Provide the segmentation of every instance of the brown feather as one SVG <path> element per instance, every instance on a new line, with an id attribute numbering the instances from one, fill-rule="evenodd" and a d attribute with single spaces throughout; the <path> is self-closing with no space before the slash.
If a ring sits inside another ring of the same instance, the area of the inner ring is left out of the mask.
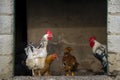
<path id="1" fill-rule="evenodd" d="M 40 72 L 41 76 L 46 76 L 50 75 L 50 66 L 53 61 L 57 58 L 57 55 L 55 54 L 50 54 L 52 55 L 48 55 L 46 59 L 44 68 L 40 69 L 36 69 L 35 71 L 35 75 L 38 76 L 40 75 L 38 75 Z"/>
<path id="2" fill-rule="evenodd" d="M 75 57 L 76 56 L 74 56 L 69 53 L 73 50 L 72 49 L 71 47 L 66 47 L 64 53 L 64 55 L 62 59 L 63 67 L 63 68 L 66 73 L 70 72 L 68 73 L 73 74 L 71 73 L 76 71 L 79 64 L 78 63 Z"/>

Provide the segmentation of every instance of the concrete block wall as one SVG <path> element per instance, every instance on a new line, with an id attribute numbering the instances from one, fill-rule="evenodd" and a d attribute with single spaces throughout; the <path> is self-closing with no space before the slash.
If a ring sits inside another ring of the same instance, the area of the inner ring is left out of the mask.
<path id="1" fill-rule="evenodd" d="M 14 41 L 13 36 L 14 20 L 14 4 L 13 6 L 14 0 L 0 0 L 0 78 L 6 77 L 4 78 L 10 77 L 14 74 L 12 74 L 13 72 L 13 43 Z"/>
<path id="2" fill-rule="evenodd" d="M 120 0 L 108 0 L 108 22 L 107 20 L 108 26 L 108 32 L 107 30 L 108 36 L 108 56 L 109 54 L 108 59 L 111 64 L 109 64 L 109 71 L 112 72 L 120 71 Z"/>

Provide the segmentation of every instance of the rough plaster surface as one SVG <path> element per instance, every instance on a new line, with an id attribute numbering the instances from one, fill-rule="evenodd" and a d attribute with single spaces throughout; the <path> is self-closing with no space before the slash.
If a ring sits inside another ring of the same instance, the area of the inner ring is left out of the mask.
<path id="1" fill-rule="evenodd" d="M 120 53 L 120 44 L 119 46 L 120 42 L 120 36 L 118 35 L 108 35 L 108 48 L 109 52 L 113 52 Z"/>
<path id="2" fill-rule="evenodd" d="M 108 3 L 111 4 L 120 4 L 120 1 L 118 0 L 108 0 Z"/>
<path id="3" fill-rule="evenodd" d="M 55 76 L 57 73 L 57 72 L 63 75 L 61 70 L 62 68 L 62 63 L 61 63 L 64 52 L 63 52 L 65 47 L 69 47 L 68 46 L 73 48 L 73 50 L 71 54 L 74 55 L 80 64 L 80 67 L 82 67 L 86 69 L 90 69 L 91 71 L 96 72 L 101 70 L 101 65 L 98 60 L 94 57 L 92 53 L 92 49 L 90 48 L 89 43 L 88 41 L 90 36 L 96 36 L 98 41 L 99 41 L 103 44 L 106 44 L 106 19 L 105 10 L 106 10 L 104 6 L 106 5 L 101 2 L 101 3 L 97 2 L 97 0 L 95 4 L 94 1 L 74 1 L 67 2 L 59 0 L 61 2 L 57 2 L 54 0 L 48 3 L 47 5 L 47 1 L 39 1 L 33 2 L 32 0 L 30 1 L 28 0 L 27 3 L 28 1 L 27 9 L 28 9 L 27 13 L 28 29 L 28 42 L 32 42 L 36 45 L 38 45 L 39 41 L 42 37 L 45 32 L 46 29 L 50 29 L 53 33 L 53 40 L 49 42 L 48 48 L 48 52 L 49 54 L 53 53 L 57 53 L 59 56 L 59 61 L 54 61 L 52 65 L 51 69 L 54 73 Z M 80 75 L 82 74 L 77 74 Z"/>
<path id="4" fill-rule="evenodd" d="M 109 21 L 108 25 L 108 29 L 109 33 L 107 33 L 111 35 L 114 34 L 118 34 L 119 36 L 120 32 L 120 16 L 118 15 L 108 15 L 108 23 Z"/>
<path id="5" fill-rule="evenodd" d="M 109 7 L 108 10 L 108 12 L 113 13 L 120 12 L 119 3 L 118 5 L 116 4 L 117 5 L 114 4 L 112 5 L 107 6 Z"/>
<path id="6" fill-rule="evenodd" d="M 120 68 L 120 62 L 119 64 L 120 58 L 119 59 L 120 55 L 119 53 L 112 53 L 111 51 L 111 55 L 110 53 L 108 59 L 110 64 L 109 65 L 109 72 L 113 73 L 113 75 L 115 71 L 116 72 L 118 73 L 120 70 L 119 66 Z M 115 74 L 116 74 L 116 73 L 115 72 Z"/>
<path id="7" fill-rule="evenodd" d="M 11 34 L 12 33 L 13 21 L 13 16 L 0 16 L 0 34 Z"/>
<path id="8" fill-rule="evenodd" d="M 4 55 L 13 54 L 13 36 L 11 35 L 0 35 L 0 55 Z"/>
<path id="9" fill-rule="evenodd" d="M 89 45 L 88 40 L 91 35 L 97 36 L 97 40 L 100 41 L 101 41 L 101 43 L 105 44 L 106 40 L 105 38 L 106 36 L 105 34 L 106 30 L 103 26 L 103 28 L 96 27 L 86 28 L 77 27 L 79 28 L 70 27 L 70 28 L 65 27 L 63 28 L 56 28 L 52 28 L 51 26 L 50 31 L 51 29 L 54 35 L 53 40 L 49 42 L 48 48 L 48 52 L 49 54 L 53 53 L 57 53 L 59 56 L 59 61 L 54 61 L 52 65 L 52 70 L 57 72 L 61 72 L 62 64 L 61 64 L 64 48 L 69 46 L 73 48 L 73 50 L 71 54 L 74 55 L 80 64 L 81 67 L 84 67 L 84 69 L 89 69 L 93 71 L 93 72 L 97 72 L 97 71 L 99 72 L 101 68 L 101 66 L 98 60 L 92 55 L 92 51 Z M 42 36 L 45 32 L 45 28 L 41 28 L 39 27 L 37 28 L 29 28 L 28 33 L 28 42 L 32 42 L 31 41 L 37 45 Z M 41 34 L 38 34 L 39 33 Z"/>
<path id="10" fill-rule="evenodd" d="M 13 74 L 12 75 L 13 71 L 13 40 L 14 42 L 13 35 L 13 13 L 14 9 L 13 9 L 14 7 L 13 6 L 14 0 L 0 0 L 0 78 L 4 78 L 11 77 Z"/>
<path id="11" fill-rule="evenodd" d="M 120 44 L 119 46 L 120 40 L 120 31 L 119 33 L 120 29 L 120 4 L 119 6 L 120 2 L 119 0 L 108 0 L 108 61 L 110 62 L 109 67 L 109 71 L 115 73 L 113 72 L 120 71 Z"/>
<path id="12" fill-rule="evenodd" d="M 9 56 L 0 56 L 0 65 L 1 63 L 0 68 L 0 78 L 7 77 L 11 77 L 13 72 L 13 56 L 11 55 L 7 55 Z"/>
<path id="13" fill-rule="evenodd" d="M 14 0 L 0 0 L 0 14 L 4 15 L 7 14 L 12 14 L 14 9 L 13 10 L 14 6 L 13 8 L 14 4 L 13 6 Z"/>
<path id="14" fill-rule="evenodd" d="M 118 0 L 108 0 L 108 12 L 113 13 L 120 12 L 120 1 Z"/>

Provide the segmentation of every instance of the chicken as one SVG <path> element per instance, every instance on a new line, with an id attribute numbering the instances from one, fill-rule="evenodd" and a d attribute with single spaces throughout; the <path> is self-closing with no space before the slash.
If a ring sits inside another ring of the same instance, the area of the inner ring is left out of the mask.
<path id="1" fill-rule="evenodd" d="M 36 49 L 37 51 L 40 62 L 38 63 L 40 64 L 39 68 L 43 68 L 45 64 L 45 60 L 48 53 L 47 54 L 47 50 L 48 40 L 51 40 L 53 36 L 52 32 L 49 30 L 47 30 L 45 35 L 44 35 L 39 43 L 39 44 Z"/>
<path id="2" fill-rule="evenodd" d="M 40 69 L 44 67 L 45 65 L 45 63 L 46 57 L 48 53 L 47 52 L 47 48 L 48 40 L 51 40 L 53 36 L 51 31 L 49 30 L 47 30 L 45 35 L 44 35 L 39 43 L 40 44 L 36 47 L 33 46 L 33 44 L 29 44 L 25 49 L 25 50 L 27 57 L 26 62 L 26 66 L 28 66 L 28 68 L 32 70 L 32 74 L 34 77 L 34 69 Z"/>
<path id="3" fill-rule="evenodd" d="M 102 66 L 102 68 L 105 74 L 107 73 L 107 67 L 108 63 L 107 58 L 107 51 L 106 46 L 100 43 L 95 39 L 97 38 L 93 36 L 89 38 L 89 42 L 90 46 L 92 49 L 93 55 L 101 62 Z"/>
<path id="4" fill-rule="evenodd" d="M 26 56 L 27 54 L 26 64 L 29 68 L 30 69 L 34 68 L 35 63 L 34 62 L 34 58 L 36 58 L 37 53 L 35 47 L 34 48 L 33 43 L 29 43 L 27 47 L 25 48 Z M 33 61 L 33 62 L 32 63 L 32 61 Z"/>
<path id="5" fill-rule="evenodd" d="M 66 47 L 64 51 L 64 54 L 62 60 L 63 68 L 64 72 L 65 70 L 66 76 L 72 75 L 73 77 L 75 74 L 76 69 L 77 70 L 79 64 L 74 56 L 69 53 L 73 50 L 72 49 L 71 47 Z"/>
<path id="6" fill-rule="evenodd" d="M 40 73 L 42 76 L 49 76 L 50 74 L 50 66 L 53 61 L 57 58 L 58 58 L 57 54 L 51 54 L 47 56 L 46 59 L 44 68 L 40 69 L 36 69 L 34 70 L 35 76 L 39 76 Z"/>

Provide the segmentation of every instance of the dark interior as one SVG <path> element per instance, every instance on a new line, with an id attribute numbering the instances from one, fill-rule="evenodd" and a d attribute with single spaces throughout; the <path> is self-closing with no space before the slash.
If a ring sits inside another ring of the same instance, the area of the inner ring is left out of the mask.
<path id="1" fill-rule="evenodd" d="M 15 61 L 14 65 L 15 63 L 14 68 L 14 74 L 15 76 L 26 75 L 31 75 L 31 71 L 26 67 L 24 62 L 26 58 L 26 57 L 24 50 L 25 46 L 26 48 L 27 42 L 27 20 L 26 16 L 27 18 L 26 11 L 27 13 L 26 8 L 26 0 L 15 0 L 15 59 L 14 63 Z"/>
<path id="2" fill-rule="evenodd" d="M 101 69 L 100 71 L 101 66 L 100 62 L 92 55 L 92 51 L 88 43 L 88 38 L 91 36 L 96 36 L 98 41 L 99 41 L 104 44 L 106 44 L 106 35 L 107 25 L 106 27 L 107 19 L 107 0 L 15 0 L 15 66 L 14 75 L 17 76 L 22 76 L 31 75 L 31 71 L 25 66 L 25 62 L 26 56 L 24 50 L 28 42 L 32 42 L 36 45 L 38 44 L 39 40 L 43 35 L 44 34 L 46 29 L 50 29 L 53 33 L 54 36 L 53 40 L 49 42 L 48 47 L 48 52 L 49 54 L 53 53 L 57 53 L 59 55 L 59 59 L 58 61 L 54 61 L 51 66 L 51 72 L 53 76 L 60 76 L 64 74 L 64 73 L 61 69 L 62 64 L 61 61 L 63 54 L 63 49 L 68 46 L 73 48 L 73 52 L 70 54 L 74 55 L 80 64 L 80 68 L 76 73 L 76 75 L 80 76 L 81 75 L 90 75 L 101 74 Z M 62 42 L 62 40 L 66 41 L 67 42 Z"/>

